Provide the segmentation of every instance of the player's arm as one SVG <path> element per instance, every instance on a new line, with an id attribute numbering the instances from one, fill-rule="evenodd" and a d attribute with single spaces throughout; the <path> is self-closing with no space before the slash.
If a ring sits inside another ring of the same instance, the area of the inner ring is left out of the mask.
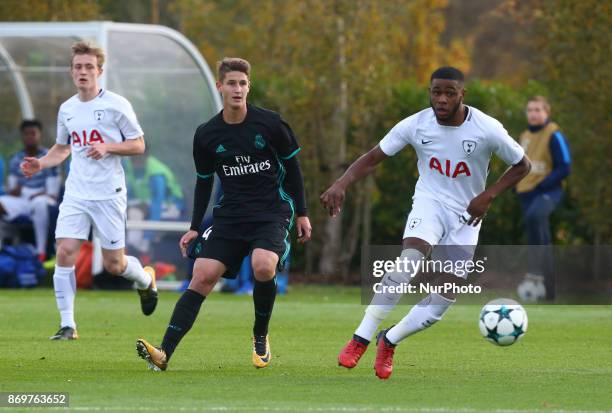
<path id="1" fill-rule="evenodd" d="M 508 133 L 501 123 L 495 120 L 487 126 L 489 132 L 487 138 L 489 149 L 508 165 L 511 165 L 500 178 L 500 179 L 473 199 L 469 204 L 466 212 L 471 216 L 467 217 L 462 217 L 467 220 L 468 225 L 472 225 L 477 226 L 483 218 L 494 199 L 507 189 L 514 186 L 529 173 L 532 164 L 525 154 L 524 150 Z"/>
<path id="2" fill-rule="evenodd" d="M 193 150 L 193 155 L 196 171 L 196 183 L 194 191 L 193 210 L 191 222 L 189 231 L 182 236 L 179 242 L 179 247 L 184 257 L 186 257 L 186 250 L 189 243 L 196 238 L 211 197 L 214 179 L 214 159 L 202 144 L 197 130 L 194 137 Z"/>
<path id="3" fill-rule="evenodd" d="M 334 217 L 339 213 L 345 197 L 345 192 L 349 185 L 361 179 L 372 172 L 378 164 L 388 157 L 379 146 L 381 145 L 376 146 L 353 162 L 341 177 L 337 180 L 321 195 L 320 199 L 326 209 L 328 209 L 330 216 Z"/>
<path id="4" fill-rule="evenodd" d="M 295 202 L 295 206 L 297 217 L 296 227 L 298 235 L 298 242 L 303 243 L 310 240 L 312 228 L 308 216 L 305 193 L 303 176 L 297 156 L 296 155 L 282 161 L 286 170 L 286 190 L 287 192 Z"/>
<path id="5" fill-rule="evenodd" d="M 26 177 L 29 178 L 43 169 L 55 167 L 63 162 L 71 153 L 71 149 L 69 144 L 64 144 L 56 143 L 47 153 L 47 154 L 40 158 L 32 157 L 25 157 L 20 166 L 21 170 Z"/>
<path id="6" fill-rule="evenodd" d="M 189 243 L 196 238 L 210 200 L 214 179 L 214 175 L 204 176 L 197 174 L 196 183 L 194 193 L 193 212 L 189 231 L 183 235 L 179 243 L 179 246 L 182 253 L 183 257 L 187 257 L 187 248 Z"/>
<path id="7" fill-rule="evenodd" d="M 525 154 L 522 159 L 517 163 L 508 168 L 503 174 L 500 179 L 472 200 L 467 209 L 467 213 L 471 216 L 467 222 L 470 225 L 478 225 L 488 210 L 493 200 L 506 190 L 513 187 L 528 174 L 531 168 L 531 162 Z"/>
<path id="8" fill-rule="evenodd" d="M 125 138 L 123 142 L 114 142 L 104 143 L 98 142 L 94 143 L 87 153 L 87 156 L 97 160 L 101 159 L 104 155 L 109 154 L 121 156 L 130 156 L 143 154 L 145 150 L 144 134 L 131 104 L 126 100 L 117 101 L 117 106 L 114 112 L 114 119 L 123 137 Z"/>
<path id="9" fill-rule="evenodd" d="M 141 155 L 145 150 L 145 144 L 143 135 L 133 139 L 127 139 L 122 142 L 113 142 L 105 143 L 95 142 L 87 152 L 87 157 L 89 157 L 98 160 L 108 153 L 113 155 L 126 156 Z"/>
<path id="10" fill-rule="evenodd" d="M 291 128 L 287 122 L 280 118 L 276 125 L 276 129 L 271 138 L 271 142 L 286 170 L 285 184 L 285 188 L 290 197 L 294 200 L 297 217 L 295 225 L 298 236 L 298 242 L 303 243 L 309 241 L 311 237 L 312 229 L 307 210 L 305 191 L 303 176 L 297 156 L 301 149 Z"/>

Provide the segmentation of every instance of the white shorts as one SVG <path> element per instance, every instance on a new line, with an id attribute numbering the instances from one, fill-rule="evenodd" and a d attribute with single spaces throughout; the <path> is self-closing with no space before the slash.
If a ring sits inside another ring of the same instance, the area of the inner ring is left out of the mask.
<path id="1" fill-rule="evenodd" d="M 112 250 L 124 248 L 125 244 L 126 212 L 127 201 L 125 197 L 119 197 L 114 199 L 90 201 L 65 196 L 59 208 L 59 213 L 55 235 L 56 239 L 63 238 L 87 240 L 93 225 L 94 234 L 100 239 L 102 248 Z"/>
<path id="2" fill-rule="evenodd" d="M 55 205 L 56 203 L 55 199 L 46 195 L 40 195 L 31 200 L 30 201 L 29 196 L 18 197 L 10 195 L 2 195 L 0 198 L 0 203 L 6 212 L 6 220 L 11 221 L 22 215 L 32 216 L 35 210 L 35 204 Z"/>
<path id="3" fill-rule="evenodd" d="M 455 262 L 472 260 L 478 240 L 481 223 L 475 227 L 464 223 L 460 219 L 460 214 L 452 210 L 438 201 L 430 198 L 418 197 L 413 200 L 412 210 L 408 215 L 403 238 L 413 237 L 422 239 L 434 247 L 431 256 L 431 260 L 450 260 Z M 466 279 L 467 274 L 462 271 L 456 275 Z"/>

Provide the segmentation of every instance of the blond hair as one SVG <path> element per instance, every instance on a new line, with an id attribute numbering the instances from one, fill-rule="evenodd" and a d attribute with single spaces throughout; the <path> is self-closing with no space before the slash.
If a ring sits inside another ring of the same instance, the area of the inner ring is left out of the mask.
<path id="1" fill-rule="evenodd" d="M 101 69 L 105 61 L 105 54 L 101 47 L 96 45 L 91 42 L 85 41 L 80 41 L 73 44 L 72 46 L 71 67 L 75 56 L 78 55 L 94 55 L 97 59 L 97 66 Z"/>
<path id="2" fill-rule="evenodd" d="M 540 95 L 536 95 L 531 97 L 530 97 L 527 102 L 528 103 L 533 102 L 537 102 L 541 103 L 544 109 L 547 113 L 549 116 L 551 113 L 551 107 L 548 101 L 544 96 Z"/>

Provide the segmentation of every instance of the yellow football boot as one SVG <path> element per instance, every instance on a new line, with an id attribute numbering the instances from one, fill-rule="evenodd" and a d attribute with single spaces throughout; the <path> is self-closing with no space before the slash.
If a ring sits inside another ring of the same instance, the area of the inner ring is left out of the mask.
<path id="1" fill-rule="evenodd" d="M 256 368 L 263 368 L 267 367 L 270 363 L 272 358 L 271 350 L 270 349 L 269 340 L 267 335 L 255 335 L 253 338 L 253 345 L 252 362 Z"/>
<path id="2" fill-rule="evenodd" d="M 136 344 L 136 348 L 139 356 L 147 362 L 149 369 L 156 371 L 165 371 L 167 368 L 167 358 L 165 352 L 161 348 L 155 347 L 143 339 L 138 339 Z"/>

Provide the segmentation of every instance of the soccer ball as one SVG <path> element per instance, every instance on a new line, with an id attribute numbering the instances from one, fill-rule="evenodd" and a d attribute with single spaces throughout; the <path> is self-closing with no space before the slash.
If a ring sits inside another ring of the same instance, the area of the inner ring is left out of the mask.
<path id="1" fill-rule="evenodd" d="M 486 304 L 481 311 L 479 319 L 479 327 L 480 331 L 485 338 L 491 342 L 500 346 L 507 346 L 512 344 L 521 339 L 527 330 L 528 322 L 527 314 L 522 306 L 514 300 L 501 298 L 494 300 Z"/>
<path id="2" fill-rule="evenodd" d="M 518 296 L 522 301 L 527 302 L 536 302 L 545 299 L 546 295 L 546 288 L 544 284 L 542 279 L 526 277 L 517 287 L 517 292 Z"/>

